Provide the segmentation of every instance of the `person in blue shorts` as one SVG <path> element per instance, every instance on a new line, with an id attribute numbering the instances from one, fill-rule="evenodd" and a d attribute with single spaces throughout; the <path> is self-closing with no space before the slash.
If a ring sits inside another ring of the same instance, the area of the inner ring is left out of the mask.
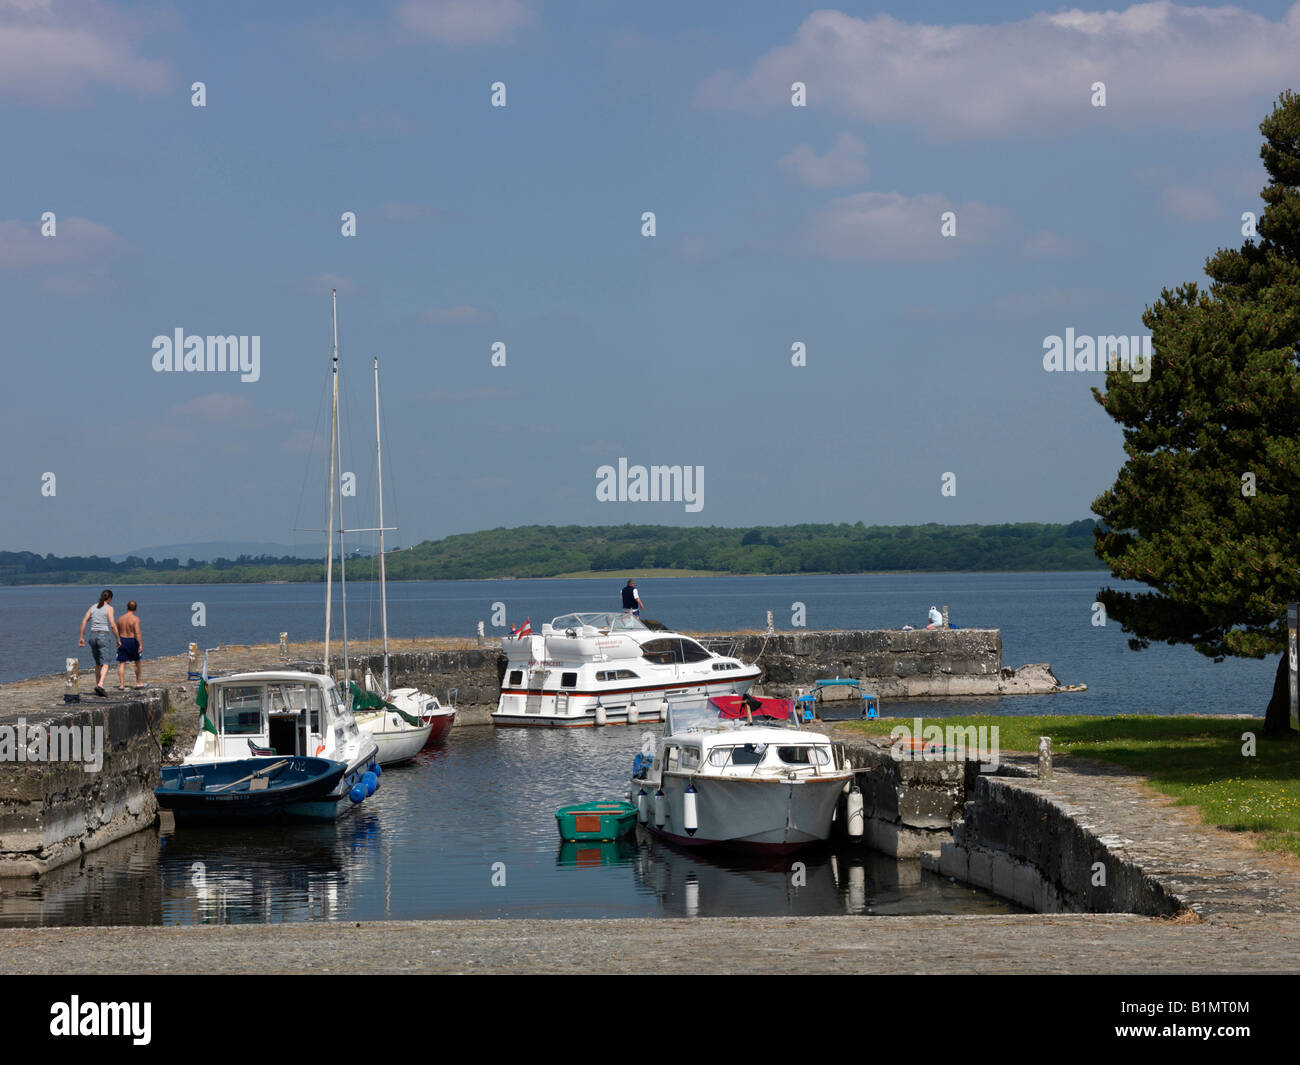
<path id="1" fill-rule="evenodd" d="M 141 661 L 142 651 L 142 636 L 136 601 L 132 600 L 128 602 L 127 610 L 117 621 L 120 640 L 117 652 L 119 679 L 118 691 L 125 691 L 125 669 L 127 663 L 134 663 L 136 684 L 136 689 L 143 689 Z"/>
<path id="2" fill-rule="evenodd" d="M 105 698 L 108 694 L 103 687 L 111 661 L 111 656 L 118 642 L 118 631 L 111 601 L 114 593 L 105 588 L 101 593 L 97 604 L 88 609 L 82 620 L 79 635 L 79 646 L 84 647 L 89 642 L 96 668 L 95 694 Z"/>

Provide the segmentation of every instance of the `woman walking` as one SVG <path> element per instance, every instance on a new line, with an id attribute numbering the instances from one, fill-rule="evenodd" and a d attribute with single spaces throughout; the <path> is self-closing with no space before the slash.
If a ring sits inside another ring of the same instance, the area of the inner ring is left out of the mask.
<path id="1" fill-rule="evenodd" d="M 95 694 L 106 697 L 107 693 L 103 686 L 119 640 L 117 627 L 113 609 L 110 604 L 113 596 L 111 590 L 105 589 L 101 593 L 97 604 L 88 609 L 82 620 L 79 635 L 79 647 L 84 647 L 89 640 L 96 668 Z M 87 634 L 87 622 L 90 630 Z"/>

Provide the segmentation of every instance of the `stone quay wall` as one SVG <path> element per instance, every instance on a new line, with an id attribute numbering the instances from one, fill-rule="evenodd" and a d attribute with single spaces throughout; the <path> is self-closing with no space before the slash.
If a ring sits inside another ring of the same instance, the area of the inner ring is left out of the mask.
<path id="1" fill-rule="evenodd" d="M 0 717 L 0 726 L 25 744 L 20 756 L 6 747 L 0 765 L 0 877 L 38 875 L 155 823 L 158 813 L 153 788 L 158 784 L 162 753 L 158 738 L 160 722 L 169 702 L 166 689 L 139 698 L 111 703 L 83 702 L 52 710 L 31 709 Z M 82 747 L 79 760 L 29 760 L 43 751 L 32 730 L 39 727 L 43 731 L 45 756 L 49 756 L 51 738 L 58 735 L 62 744 L 75 728 L 78 736 L 102 737 L 97 747 L 103 761 L 97 770 L 85 761 L 88 751 Z"/>
<path id="2" fill-rule="evenodd" d="M 994 771 L 983 771 L 977 757 L 958 760 L 895 759 L 884 737 L 879 743 L 836 729 L 856 769 L 864 803 L 864 845 L 896 858 L 919 858 L 923 867 L 991 892 L 1040 913 L 1136 913 L 1151 916 L 1175 916 L 1187 909 L 1185 898 L 1131 860 L 1118 853 L 1073 810 L 1024 785 L 1037 778 L 1032 757 L 1001 755 Z"/>

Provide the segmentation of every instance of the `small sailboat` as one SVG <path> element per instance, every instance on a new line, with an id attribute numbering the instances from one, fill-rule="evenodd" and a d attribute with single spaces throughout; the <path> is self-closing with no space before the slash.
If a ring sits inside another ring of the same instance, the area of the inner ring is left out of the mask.
<path id="1" fill-rule="evenodd" d="M 380 427 L 378 358 L 374 358 L 374 374 L 378 510 L 379 564 L 383 658 L 382 684 L 369 671 L 366 676 L 366 692 L 353 685 L 353 710 L 361 728 L 374 738 L 379 748 L 380 764 L 388 765 L 409 760 L 428 745 L 444 742 L 454 720 L 455 710 L 442 707 L 435 697 L 412 687 L 393 689 L 391 685 L 386 597 L 383 509 L 382 445 Z"/>

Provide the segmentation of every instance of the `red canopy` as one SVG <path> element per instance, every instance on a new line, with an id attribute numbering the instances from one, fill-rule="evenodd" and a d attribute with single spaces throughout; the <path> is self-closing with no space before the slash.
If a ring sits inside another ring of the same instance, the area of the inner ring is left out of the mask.
<path id="1" fill-rule="evenodd" d="M 755 697 L 761 706 L 758 710 L 753 711 L 753 716 L 785 720 L 790 718 L 793 711 L 793 700 L 776 698 Z M 741 695 L 711 697 L 710 704 L 719 710 L 721 718 L 731 720 L 744 718 L 746 714 Z"/>

